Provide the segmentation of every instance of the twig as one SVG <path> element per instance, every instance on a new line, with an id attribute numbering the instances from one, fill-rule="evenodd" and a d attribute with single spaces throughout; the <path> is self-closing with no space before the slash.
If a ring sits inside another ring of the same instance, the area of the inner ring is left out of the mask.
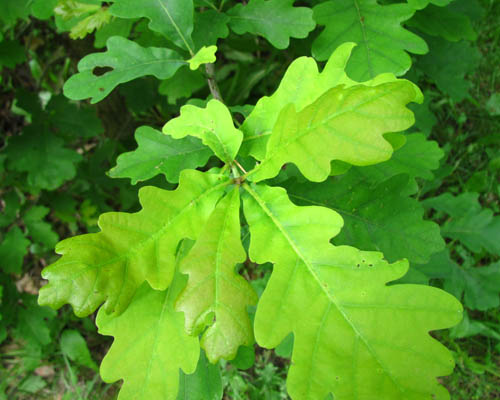
<path id="1" fill-rule="evenodd" d="M 205 68 L 207 75 L 208 85 L 211 93 L 214 98 L 222 102 L 223 102 L 222 96 L 221 96 L 219 88 L 215 79 L 214 68 L 213 64 L 205 64 Z"/>

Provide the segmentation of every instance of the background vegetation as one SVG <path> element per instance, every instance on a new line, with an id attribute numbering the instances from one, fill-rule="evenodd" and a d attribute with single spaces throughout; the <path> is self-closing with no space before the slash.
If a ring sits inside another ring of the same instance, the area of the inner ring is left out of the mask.
<path id="1" fill-rule="evenodd" d="M 142 124 L 159 127 L 178 114 L 179 107 L 191 98 L 203 100 L 211 96 L 204 73 L 181 68 L 174 77 L 163 81 L 145 77 L 122 85 L 97 105 L 67 100 L 62 94 L 63 83 L 76 72 L 77 63 L 82 57 L 105 47 L 106 38 L 118 33 L 146 46 L 160 45 L 163 39 L 148 29 L 145 21 L 113 18 L 106 13 L 108 3 L 94 0 L 3 0 L 0 28 L 0 399 L 114 399 L 118 387 L 101 382 L 97 367 L 110 344 L 110 339 L 97 334 L 92 317 L 78 320 L 68 307 L 57 312 L 37 305 L 36 296 L 41 285 L 40 270 L 58 258 L 52 250 L 59 239 L 97 230 L 97 215 L 110 210 L 137 211 L 137 191 L 142 181 L 131 187 L 129 179 L 110 178 L 118 172 L 105 173 L 115 166 L 118 154 L 135 149 L 134 129 Z M 455 400 L 500 399 L 500 218 L 499 214 L 500 116 L 500 2 L 493 0 L 455 0 L 444 8 L 424 8 L 404 23 L 426 40 L 431 52 L 413 57 L 413 65 L 406 76 L 424 89 L 425 104 L 414 107 L 417 120 L 414 128 L 438 144 L 445 154 L 435 157 L 440 166 L 429 175 L 417 176 L 418 190 L 414 195 L 426 208 L 426 217 L 438 223 L 447 242 L 447 251 L 436 254 L 427 265 L 414 265 L 406 280 L 439 286 L 459 297 L 467 309 L 464 321 L 449 332 L 439 332 L 439 337 L 453 352 L 457 365 L 454 375 L 442 379 Z M 311 53 L 311 42 L 321 31 L 320 26 L 306 39 L 293 39 L 287 50 L 278 50 L 260 36 L 230 34 L 219 47 L 215 76 L 226 103 L 245 113 L 245 106 L 274 91 L 291 60 Z M 286 351 L 259 350 L 254 361 L 251 354 L 240 354 L 236 361 L 223 365 L 222 372 L 226 399 L 286 399 L 285 379 L 288 362 Z M 445 32 L 421 21 L 444 17 L 445 13 L 459 21 Z M 146 183 L 165 188 L 173 187 L 158 175 Z M 419 159 L 418 151 L 428 151 L 416 144 L 408 158 Z M 318 1 L 298 2 L 313 6 Z M 228 0 L 226 8 L 237 2 Z"/>

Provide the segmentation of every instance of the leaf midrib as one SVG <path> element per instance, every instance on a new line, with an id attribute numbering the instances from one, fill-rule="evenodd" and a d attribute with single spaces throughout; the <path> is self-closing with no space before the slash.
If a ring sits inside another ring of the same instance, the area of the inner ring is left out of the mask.
<path id="1" fill-rule="evenodd" d="M 167 16 L 177 33 L 186 47 L 186 49 L 191 53 L 189 54 L 194 55 L 193 49 L 191 48 L 186 39 L 182 33 L 179 27 L 172 17 L 167 7 L 163 4 L 161 0 L 157 0 L 158 3 Z"/>

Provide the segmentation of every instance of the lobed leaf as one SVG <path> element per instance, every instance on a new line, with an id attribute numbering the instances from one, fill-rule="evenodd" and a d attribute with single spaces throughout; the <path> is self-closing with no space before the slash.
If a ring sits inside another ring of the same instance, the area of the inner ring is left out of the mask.
<path id="1" fill-rule="evenodd" d="M 192 0 L 141 0 L 140 7 L 135 0 L 115 0 L 109 10 L 112 15 L 123 18 L 138 18 L 145 17 L 150 20 L 149 27 L 152 30 L 161 34 L 180 47 L 193 53 L 193 43 L 191 38 L 191 34 L 193 30 L 193 19 L 194 9 Z"/>
<path id="2" fill-rule="evenodd" d="M 358 81 L 373 78 L 380 73 L 389 72 L 399 76 L 407 72 L 411 65 L 411 59 L 406 51 L 417 54 L 423 54 L 428 51 L 425 41 L 413 33 L 403 28 L 401 24 L 411 18 L 414 13 L 414 8 L 406 4 L 379 5 L 376 0 L 328 0 L 314 7 L 314 17 L 319 26 L 324 24 L 325 28 L 315 40 L 312 47 L 313 56 L 320 61 L 328 59 L 329 55 L 340 45 L 345 42 L 355 42 L 360 44 L 354 51 L 347 67 L 347 72 L 350 77 Z"/>
<path id="3" fill-rule="evenodd" d="M 251 239 L 249 252 L 252 260 L 258 263 L 273 262 L 274 269 L 267 286 L 259 301 L 255 319 L 255 332 L 257 343 L 267 348 L 275 347 L 292 331 L 294 335 L 292 361 L 287 380 L 288 392 L 293 399 L 324 399 L 330 392 L 339 400 L 372 399 L 374 394 L 385 400 L 407 400 L 450 399 L 447 390 L 438 384 L 436 377 L 452 373 L 454 361 L 449 351 L 429 335 L 428 331 L 453 326 L 461 319 L 461 305 L 450 295 L 436 288 L 414 285 L 386 285 L 407 273 L 408 264 L 405 260 L 388 266 L 381 253 L 365 252 L 346 246 L 335 247 L 328 242 L 341 228 L 342 220 L 336 212 L 322 207 L 298 207 L 292 204 L 283 188 L 273 188 L 262 185 L 244 185 L 246 192 L 243 200 L 245 213 L 250 229 Z"/>
<path id="4" fill-rule="evenodd" d="M 397 175 L 383 182 L 374 184 L 363 175 L 359 169 L 352 169 L 338 178 L 330 178 L 321 184 L 303 183 L 290 183 L 286 185 L 290 198 L 299 204 L 310 205 L 321 205 L 337 211 L 345 221 L 345 227 L 333 240 L 334 245 L 348 245 L 367 250 L 381 251 L 388 260 L 392 262 L 407 257 L 411 262 L 426 263 L 431 255 L 442 250 L 445 244 L 440 234 L 439 225 L 423 219 L 424 210 L 417 200 L 402 194 L 408 183 L 408 177 L 404 175 Z"/>
<path id="5" fill-rule="evenodd" d="M 301 57 L 292 62 L 288 68 L 276 92 L 270 97 L 265 96 L 258 101 L 254 109 L 241 126 L 244 136 L 241 153 L 250 155 L 259 160 L 265 159 L 266 147 L 269 137 L 281 111 L 285 106 L 291 103 L 296 107 L 297 112 L 301 111 L 307 106 L 314 102 L 327 91 L 337 86 L 342 85 L 347 88 L 359 84 L 349 78 L 345 72 L 345 68 L 354 47 L 355 43 L 344 43 L 337 48 L 329 58 L 322 72 L 318 72 L 317 62 L 313 59 L 308 57 Z M 398 80 L 391 74 L 382 74 L 373 79 L 362 84 L 366 86 L 375 86 L 379 84 Z M 415 101 L 419 102 L 423 99 L 419 90 L 415 85 L 416 94 Z"/>
<path id="6" fill-rule="evenodd" d="M 346 88 L 339 86 L 328 91 L 317 100 L 298 113 L 293 104 L 286 106 L 280 113 L 267 145 L 266 157 L 250 176 L 256 182 L 276 176 L 284 164 L 288 162 L 294 163 L 305 177 L 312 181 L 323 181 L 329 176 L 331 160 L 339 160 L 355 165 L 369 165 L 384 161 L 391 157 L 393 150 L 391 144 L 382 136 L 387 133 L 405 130 L 414 123 L 413 113 L 404 106 L 417 97 L 413 84 L 407 81 L 387 82 L 374 87 L 360 85 Z"/>
<path id="7" fill-rule="evenodd" d="M 439 36 L 448 41 L 455 42 L 462 40 L 476 40 L 477 34 L 474 30 L 472 23 L 468 16 L 454 10 L 450 7 L 440 7 L 433 5 L 429 5 L 428 7 L 415 13 L 415 15 L 408 21 L 407 25 L 416 28 L 420 31 L 432 36 Z"/>
<path id="8" fill-rule="evenodd" d="M 215 54 L 218 48 L 214 45 L 206 47 L 204 45 L 191 59 L 187 60 L 190 70 L 197 70 L 202 64 L 213 63 L 217 60 Z"/>
<path id="9" fill-rule="evenodd" d="M 23 217 L 23 221 L 27 229 L 28 233 L 34 242 L 42 244 L 48 248 L 52 249 L 59 240 L 59 236 L 52 229 L 51 224 L 43 220 L 50 211 L 47 207 L 39 206 L 34 206 L 25 213 Z"/>
<path id="10" fill-rule="evenodd" d="M 444 93 L 449 95 L 456 103 L 470 97 L 469 92 L 472 86 L 471 82 L 466 80 L 465 76 L 471 73 L 478 67 L 481 60 L 481 53 L 476 45 L 463 41 L 456 43 L 450 42 L 438 37 L 425 37 L 430 49 L 430 53 L 421 57 L 417 60 L 416 66 L 435 82 L 438 88 Z"/>
<path id="11" fill-rule="evenodd" d="M 108 24 L 111 20 L 112 16 L 107 8 L 98 7 L 98 9 L 90 15 L 86 17 L 71 28 L 70 33 L 70 38 L 75 40 L 78 39 L 83 39 L 89 34 L 100 29 Z"/>
<path id="12" fill-rule="evenodd" d="M 230 359 L 235 357 L 239 346 L 253 344 L 252 326 L 246 308 L 257 303 L 257 295 L 246 280 L 235 273 L 235 265 L 246 261 L 246 253 L 241 243 L 239 213 L 240 202 L 239 187 L 235 187 L 217 206 L 211 215 L 197 241 L 187 256 L 181 262 L 179 271 L 189 275 L 188 283 L 176 302 L 176 309 L 184 312 L 186 319 L 186 329 L 189 334 L 196 336 L 202 333 L 201 343 L 210 362 L 217 363 L 221 358 Z"/>
<path id="13" fill-rule="evenodd" d="M 128 306 L 137 289 L 145 280 L 156 290 L 165 290 L 169 285 L 174 274 L 175 254 L 178 243 L 185 238 L 196 239 L 219 198 L 230 181 L 226 176 L 199 172 L 194 170 L 186 170 L 181 173 L 179 187 L 174 191 L 168 191 L 152 187 L 142 187 L 139 192 L 139 199 L 143 210 L 133 214 L 116 212 L 102 214 L 98 222 L 101 232 L 83 235 L 64 240 L 56 246 L 56 252 L 64 256 L 42 271 L 42 276 L 50 282 L 40 290 L 39 303 L 57 308 L 66 303 L 72 304 L 76 316 L 84 316 L 90 314 L 103 303 L 106 312 L 122 313 Z"/>
<path id="14" fill-rule="evenodd" d="M 390 159 L 384 162 L 362 168 L 358 168 L 358 172 L 373 184 L 378 184 L 399 174 L 406 174 L 410 179 L 408 184 L 408 188 L 403 191 L 407 194 L 413 194 L 418 187 L 415 178 L 421 178 L 429 181 L 435 178 L 432 171 L 437 169 L 444 153 L 439 147 L 438 142 L 428 140 L 420 133 L 405 135 L 406 143 L 400 148 L 395 151 Z"/>
<path id="15" fill-rule="evenodd" d="M 455 296 L 459 299 L 463 299 L 464 304 L 471 309 L 484 311 L 489 309 L 496 308 L 500 305 L 500 264 L 499 262 L 486 266 L 474 266 L 460 265 L 451 259 L 449 249 L 445 250 L 433 256 L 427 264 L 416 266 L 417 271 L 424 273 L 426 277 L 433 278 L 444 279 L 444 283 L 443 288 Z"/>
<path id="16" fill-rule="evenodd" d="M 106 52 L 91 54 L 81 59 L 78 65 L 79 73 L 71 77 L 64 85 L 64 95 L 71 99 L 78 100 L 90 98 L 92 104 L 99 102 L 107 96 L 118 85 L 143 76 L 152 75 L 159 79 L 166 79 L 174 75 L 177 70 L 186 63 L 180 55 L 174 51 L 166 48 L 143 47 L 123 37 L 116 36 L 108 39 Z M 98 76 L 93 71 L 98 67 L 112 68 L 112 70 Z"/>
<path id="17" fill-rule="evenodd" d="M 117 159 L 117 165 L 109 171 L 109 175 L 114 178 L 130 178 L 132 184 L 149 179 L 161 173 L 165 175 L 166 179 L 170 182 L 174 183 L 178 182 L 180 172 L 185 169 L 194 169 L 205 165 L 210 157 L 213 155 L 212 151 L 201 143 L 200 139 L 189 137 L 177 140 L 165 135 L 158 131 L 148 126 L 143 126 L 136 130 L 135 137 L 139 147 L 136 150 L 122 154 Z"/>
<path id="18" fill-rule="evenodd" d="M 28 251 L 28 246 L 30 245 L 30 241 L 26 239 L 24 234 L 18 226 L 13 226 L 3 237 L 3 239 L 0 243 L 0 269 L 7 273 L 15 273 L 19 274 L 22 272 L 23 260 Z"/>
<path id="19" fill-rule="evenodd" d="M 231 17 L 229 24 L 232 30 L 238 34 L 250 33 L 263 36 L 275 47 L 279 49 L 284 49 L 289 46 L 290 38 L 306 38 L 316 25 L 312 17 L 312 10 L 306 7 L 293 7 L 294 0 L 250 0 L 247 5 L 237 4 L 226 13 Z"/>
<path id="20" fill-rule="evenodd" d="M 455 197 L 448 192 L 437 197 L 427 199 L 423 201 L 424 206 L 431 207 L 439 211 L 443 211 L 451 216 L 442 226 L 441 231 L 443 236 L 451 239 L 460 240 L 471 252 L 480 253 L 483 249 L 492 254 L 500 255 L 500 242 L 498 239 L 500 236 L 500 216 L 494 216 L 492 210 L 485 208 L 483 209 L 478 201 L 478 193 L 463 193 Z"/>
<path id="21" fill-rule="evenodd" d="M 23 135 L 14 137 L 10 140 L 6 151 L 9 167 L 16 171 L 27 172 L 27 180 L 29 185 L 35 188 L 53 190 L 59 187 L 66 181 L 73 178 L 76 173 L 75 164 L 82 160 L 82 156 L 75 151 L 63 147 L 64 141 L 46 130 L 44 125 L 36 124 L 25 127 L 23 131 Z"/>
<path id="22" fill-rule="evenodd" d="M 217 100 L 213 99 L 208 102 L 206 108 L 201 108 L 191 105 L 186 105 L 180 108 L 180 116 L 169 121 L 163 128 L 163 133 L 169 135 L 175 139 L 180 139 L 190 135 L 201 139 L 204 144 L 210 147 L 217 156 L 226 163 L 231 164 L 239 150 L 243 136 L 242 132 L 235 128 L 232 119 L 230 112 L 224 104 Z"/>
<path id="23" fill-rule="evenodd" d="M 188 374 L 193 373 L 198 363 L 199 351 L 198 338 L 186 334 L 184 330 L 184 319 L 183 314 L 174 310 L 174 300 L 185 283 L 185 278 L 176 272 L 170 289 L 163 291 L 152 290 L 146 283 L 140 287 L 128 309 L 122 315 L 108 315 L 102 308 L 99 312 L 96 321 L 100 334 L 114 336 L 114 342 L 101 364 L 100 372 L 104 382 L 114 382 L 120 379 L 124 381 L 117 400 L 148 400 L 152 399 L 175 400 L 179 389 L 179 377 L 180 369 Z"/>
<path id="24" fill-rule="evenodd" d="M 228 23 L 230 19 L 225 13 L 218 12 L 214 10 L 207 10 L 203 12 L 196 12 L 194 16 L 194 29 L 192 35 L 196 50 L 206 46 L 216 45 L 219 38 L 226 38 L 229 34 Z"/>

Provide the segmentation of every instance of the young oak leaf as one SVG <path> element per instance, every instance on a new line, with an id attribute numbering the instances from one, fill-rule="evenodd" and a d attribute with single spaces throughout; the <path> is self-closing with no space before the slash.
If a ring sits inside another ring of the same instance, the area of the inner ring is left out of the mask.
<path id="1" fill-rule="evenodd" d="M 216 57 L 215 54 L 217 50 L 217 46 L 213 45 L 208 47 L 204 46 L 190 59 L 188 61 L 190 70 L 198 70 L 199 66 L 203 64 L 212 63 L 216 61 Z"/>
<path id="2" fill-rule="evenodd" d="M 246 261 L 246 253 L 241 243 L 239 214 L 240 204 L 239 187 L 235 187 L 216 207 L 191 251 L 180 263 L 180 272 L 189 274 L 188 284 L 177 301 L 176 309 L 184 312 L 186 319 L 186 328 L 188 333 L 196 336 L 202 332 L 201 344 L 210 362 L 215 363 L 221 358 L 228 359 L 234 358 L 240 345 L 251 345 L 253 341 L 252 326 L 246 310 L 247 306 L 256 305 L 257 297 L 252 288 L 244 278 L 234 272 L 236 264 Z"/>
<path id="3" fill-rule="evenodd" d="M 153 31 L 158 32 L 180 47 L 193 53 L 194 45 L 191 36 L 193 29 L 193 19 L 194 9 L 192 0 L 142 0 L 139 7 L 136 0 L 116 0 L 109 10 L 112 15 L 122 18 L 138 18 L 145 17 L 150 20 L 149 27 Z"/>
<path id="4" fill-rule="evenodd" d="M 441 290 L 427 286 L 407 285 L 385 285 L 404 275 L 408 268 L 408 262 L 402 261 L 389 265 L 378 252 L 364 252 L 348 246 L 335 247 L 329 243 L 330 238 L 339 232 L 343 221 L 335 211 L 321 207 L 300 207 L 293 205 L 282 188 L 245 184 L 244 211 L 251 233 L 250 258 L 258 263 L 274 262 L 274 270 L 258 304 L 255 320 L 255 334 L 258 344 L 267 348 L 274 348 L 293 331 L 294 337 L 292 363 L 288 374 L 287 389 L 293 400 L 322 400 L 331 392 L 337 400 L 372 399 L 374 393 L 383 400 L 407 400 L 450 399 L 447 390 L 438 384 L 436 377 L 449 374 L 453 369 L 454 361 L 449 351 L 429 335 L 429 331 L 453 326 L 460 321 L 462 308 L 455 298 Z"/>
<path id="5" fill-rule="evenodd" d="M 210 147 L 219 158 L 226 163 L 230 164 L 234 160 L 242 142 L 243 133 L 234 127 L 230 112 L 226 106 L 218 100 L 213 99 L 208 102 L 206 108 L 201 108 L 191 105 L 186 105 L 180 108 L 180 116 L 169 121 L 163 128 L 163 133 L 169 135 L 175 139 L 180 139 L 190 135 L 201 139 L 204 144 Z"/>
<path id="6" fill-rule="evenodd" d="M 165 175 L 167 181 L 174 183 L 178 182 L 180 172 L 185 169 L 194 169 L 198 167 L 204 166 L 213 153 L 208 147 L 204 146 L 200 140 L 192 137 L 188 137 L 178 140 L 172 138 L 163 134 L 155 129 L 147 126 L 143 126 L 136 129 L 135 138 L 139 146 L 136 150 L 122 154 L 117 159 L 117 165 L 108 172 L 109 176 L 116 178 L 122 178 L 127 177 L 131 179 L 132 184 L 149 179 L 161 173 Z"/>
<path id="7" fill-rule="evenodd" d="M 139 192 L 139 199 L 143 209 L 137 213 L 109 212 L 101 215 L 98 223 L 101 229 L 99 233 L 82 235 L 64 240 L 56 246 L 56 252 L 64 256 L 42 271 L 42 276 L 50 282 L 40 290 L 39 303 L 57 308 L 66 303 L 72 304 L 76 316 L 85 316 L 91 313 L 103 302 L 105 311 L 119 314 L 126 309 L 138 287 L 146 280 L 155 290 L 163 290 L 168 287 L 174 274 L 175 254 L 178 243 L 185 238 L 196 239 L 224 190 L 231 181 L 225 176 L 200 172 L 193 170 L 185 170 L 181 173 L 179 187 L 174 192 L 151 187 L 142 187 Z"/>
<path id="8" fill-rule="evenodd" d="M 347 67 L 347 74 L 355 80 L 366 80 L 384 72 L 391 72 L 399 76 L 404 74 L 411 66 L 411 58 L 405 51 L 423 55 L 428 49 L 423 39 L 402 27 L 401 23 L 411 18 L 415 11 L 413 7 L 406 4 L 379 5 L 376 0 L 328 0 L 314 7 L 314 17 L 319 26 L 324 24 L 325 28 L 315 40 L 312 47 L 313 56 L 319 60 L 326 60 L 336 47 L 345 42 L 355 42 L 360 44 L 354 51 Z"/>
<path id="9" fill-rule="evenodd" d="M 117 400 L 149 400 L 153 399 L 176 400 L 179 387 L 179 377 L 180 369 L 187 374 L 193 373 L 196 368 L 200 352 L 198 338 L 188 335 L 184 329 L 184 315 L 174 310 L 174 300 L 185 284 L 185 277 L 177 272 L 168 290 L 157 291 L 144 284 L 140 287 L 127 310 L 119 316 L 108 315 L 102 308 L 99 312 L 96 321 L 100 334 L 114 336 L 115 340 L 101 364 L 100 372 L 104 382 L 114 382 L 120 379 L 124 381 Z"/>
<path id="10" fill-rule="evenodd" d="M 238 34 L 251 33 L 260 35 L 264 37 L 275 47 L 279 49 L 284 49 L 289 46 L 290 38 L 306 38 L 316 25 L 312 17 L 312 10 L 306 7 L 293 7 L 294 0 L 250 0 L 247 5 L 237 4 L 226 13 L 231 17 L 229 24 L 232 30 Z"/>
<path id="11" fill-rule="evenodd" d="M 78 64 L 79 73 L 71 77 L 65 84 L 63 88 L 65 96 L 74 100 L 79 100 L 90 98 L 92 104 L 99 102 L 107 96 L 118 85 L 143 76 L 152 75 L 159 79 L 167 79 L 174 75 L 179 68 L 187 63 L 179 54 L 170 49 L 149 47 L 145 48 L 123 37 L 115 36 L 108 39 L 107 44 L 108 52 L 90 54 L 82 59 Z M 94 74 L 95 67 L 104 67 L 113 69 L 99 76 Z"/>
<path id="12" fill-rule="evenodd" d="M 285 106 L 291 103 L 296 107 L 297 113 L 315 101 L 328 90 L 343 84 L 346 88 L 360 84 L 347 76 L 345 69 L 355 45 L 354 43 L 344 43 L 337 48 L 329 58 L 323 70 L 319 73 L 316 61 L 309 57 L 301 57 L 292 62 L 288 68 L 278 88 L 272 96 L 266 96 L 260 99 L 251 113 L 241 126 L 244 136 L 241 153 L 245 155 L 249 154 L 259 160 L 265 159 L 266 147 L 269 137 L 281 111 Z M 388 73 L 379 75 L 375 78 L 361 84 L 367 86 L 375 86 L 383 83 L 397 81 L 397 78 L 392 74 Z M 419 89 L 414 85 L 416 102 L 422 102 L 422 95 Z"/>
<path id="13" fill-rule="evenodd" d="M 280 114 L 267 144 L 266 157 L 250 176 L 256 182 L 276 176 L 284 164 L 290 162 L 294 163 L 308 180 L 319 182 L 324 180 L 330 175 L 330 164 L 332 160 L 339 160 L 355 165 L 369 165 L 387 160 L 391 157 L 393 149 L 390 143 L 382 136 L 386 133 L 401 131 L 410 127 L 414 122 L 414 115 L 405 105 L 415 100 L 416 94 L 413 84 L 407 81 L 394 81 L 372 87 L 360 85 L 346 88 L 339 86 L 329 90 L 317 100 L 299 112 L 295 111 L 295 106 L 290 104 L 283 109 Z"/>

